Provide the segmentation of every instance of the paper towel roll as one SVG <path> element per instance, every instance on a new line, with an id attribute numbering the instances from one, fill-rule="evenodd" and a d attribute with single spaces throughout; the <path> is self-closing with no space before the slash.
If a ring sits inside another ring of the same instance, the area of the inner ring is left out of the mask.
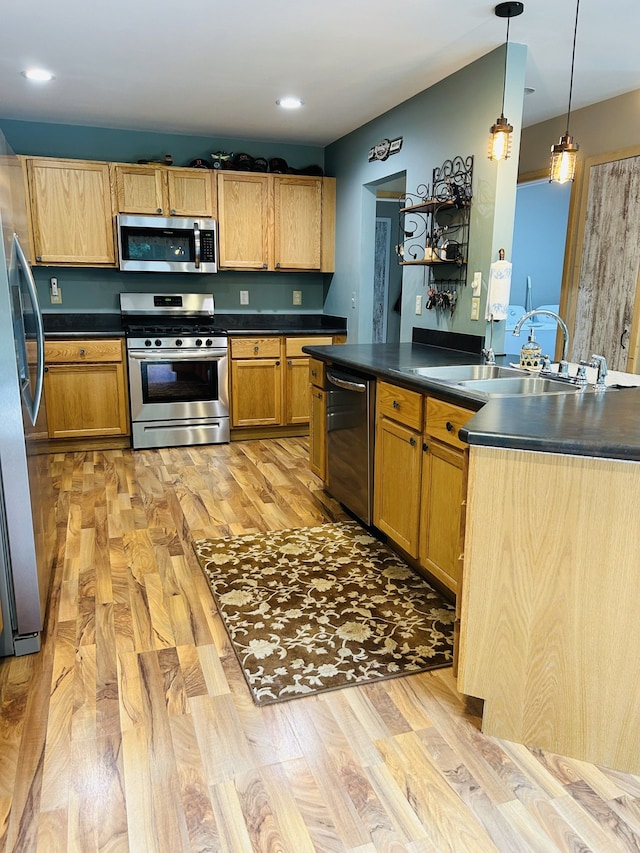
<path id="1" fill-rule="evenodd" d="M 499 260 L 491 264 L 490 268 L 485 317 L 486 320 L 506 320 L 508 316 L 508 309 L 510 297 L 511 276 L 512 266 L 510 262 L 503 260 Z"/>

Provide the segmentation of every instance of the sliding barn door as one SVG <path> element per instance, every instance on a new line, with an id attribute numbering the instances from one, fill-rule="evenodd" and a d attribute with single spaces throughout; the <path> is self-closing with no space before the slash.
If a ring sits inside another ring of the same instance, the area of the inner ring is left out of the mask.
<path id="1" fill-rule="evenodd" d="M 602 156 L 591 158 L 585 162 L 585 184 L 577 245 L 581 251 L 577 286 L 571 360 L 589 359 L 593 353 L 604 354 L 609 367 L 616 370 L 633 371 L 637 369 L 635 354 L 638 337 L 638 322 L 636 306 L 638 299 L 638 278 L 640 267 L 640 150 L 633 156 Z"/>

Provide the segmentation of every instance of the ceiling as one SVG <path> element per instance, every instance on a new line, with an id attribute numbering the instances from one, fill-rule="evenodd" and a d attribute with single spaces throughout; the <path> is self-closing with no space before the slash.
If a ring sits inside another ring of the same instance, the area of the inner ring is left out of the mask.
<path id="1" fill-rule="evenodd" d="M 38 121 L 325 146 L 504 43 L 507 21 L 494 15 L 494 3 L 471 0 L 406 0 L 398 4 L 383 0 L 349 3 L 344 0 L 273 0 L 268 4 L 254 0 L 226 3 L 215 0 L 191 0 L 185 7 L 172 0 L 117 0 L 96 4 L 80 0 L 24 0 L 3 5 L 0 33 L 0 117 Z M 640 25 L 640 4 L 635 0 L 582 0 L 579 19 L 572 109 L 640 88 L 640 53 L 636 47 Z M 555 0 L 525 0 L 525 12 L 510 21 L 509 41 L 528 44 L 526 86 L 536 89 L 524 99 L 524 126 L 567 112 L 575 11 L 574 3 Z M 29 65 L 45 66 L 56 76 L 49 84 L 34 84 L 20 74 Z M 305 103 L 298 111 L 285 111 L 275 105 L 277 97 L 297 93 Z M 610 7 L 616 16 L 603 13 Z"/>

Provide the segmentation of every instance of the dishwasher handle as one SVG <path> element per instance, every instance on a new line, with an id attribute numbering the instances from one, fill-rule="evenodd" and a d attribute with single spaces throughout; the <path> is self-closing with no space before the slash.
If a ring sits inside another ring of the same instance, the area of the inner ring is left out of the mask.
<path id="1" fill-rule="evenodd" d="M 326 377 L 329 382 L 342 389 L 355 392 L 362 393 L 366 392 L 367 388 L 366 383 L 355 382 L 346 380 L 338 377 L 327 370 Z"/>

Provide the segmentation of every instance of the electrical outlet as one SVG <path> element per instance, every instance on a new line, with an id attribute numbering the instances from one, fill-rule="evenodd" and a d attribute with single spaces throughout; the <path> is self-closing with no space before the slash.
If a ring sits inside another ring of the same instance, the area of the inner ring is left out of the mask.
<path id="1" fill-rule="evenodd" d="M 417 315 L 421 315 L 422 311 L 422 295 L 418 294 L 417 296 L 416 294 L 415 305 L 415 314 Z"/>
<path id="2" fill-rule="evenodd" d="M 50 280 L 50 300 L 51 304 L 62 304 L 62 293 L 61 289 L 58 285 L 57 278 L 52 277 Z"/>
<path id="3" fill-rule="evenodd" d="M 248 305 L 249 303 L 249 292 L 246 290 L 241 290 L 240 293 L 240 304 L 243 305 Z"/>
<path id="4" fill-rule="evenodd" d="M 355 309 L 357 304 L 356 297 L 356 291 L 352 291 L 351 296 L 351 309 Z"/>
<path id="5" fill-rule="evenodd" d="M 293 293 L 293 305 L 298 306 L 302 305 L 302 291 L 298 290 L 294 290 Z"/>
<path id="6" fill-rule="evenodd" d="M 480 297 L 472 297 L 471 304 L 471 309 L 470 320 L 479 320 L 480 316 Z"/>

